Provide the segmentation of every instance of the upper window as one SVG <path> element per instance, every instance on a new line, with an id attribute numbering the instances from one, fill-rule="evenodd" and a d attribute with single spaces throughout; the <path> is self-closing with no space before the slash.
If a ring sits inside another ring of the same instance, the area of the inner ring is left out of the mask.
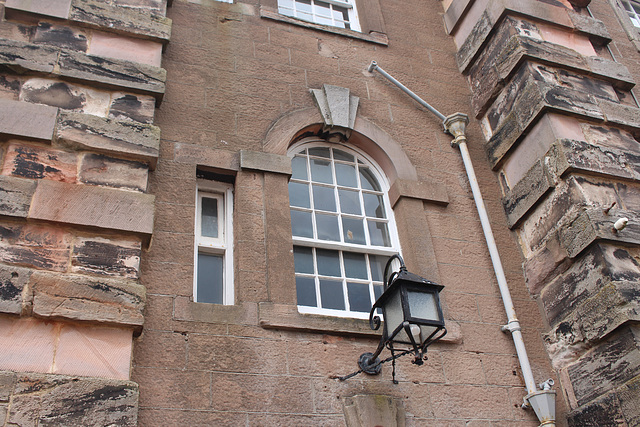
<path id="1" fill-rule="evenodd" d="M 640 28 L 640 5 L 637 1 L 629 0 L 620 0 L 625 10 L 631 21 L 634 26 Z"/>
<path id="2" fill-rule="evenodd" d="M 373 303 L 382 292 L 383 280 L 383 269 L 389 256 L 399 252 L 399 248 L 392 211 L 388 202 L 386 181 L 376 166 L 360 152 L 314 140 L 295 145 L 290 151 L 293 173 L 289 185 L 289 190 L 298 306 L 299 312 L 361 318 L 367 318 Z"/>
<path id="3" fill-rule="evenodd" d="M 278 11 L 280 14 L 319 24 L 360 31 L 360 26 L 358 22 L 356 7 L 353 0 L 278 0 Z"/>
<path id="4" fill-rule="evenodd" d="M 233 199 L 232 187 L 226 184 L 205 180 L 198 180 L 196 207 L 194 297 L 194 301 L 198 302 L 234 305 L 233 272 L 232 264 L 233 254 L 232 213 Z"/>

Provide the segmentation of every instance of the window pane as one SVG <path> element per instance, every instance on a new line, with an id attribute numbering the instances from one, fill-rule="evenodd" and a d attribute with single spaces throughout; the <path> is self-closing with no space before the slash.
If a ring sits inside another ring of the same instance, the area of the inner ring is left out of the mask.
<path id="1" fill-rule="evenodd" d="M 380 187 L 376 179 L 368 168 L 364 167 L 359 167 L 360 172 L 361 186 L 364 189 L 377 191 L 381 191 Z"/>
<path id="2" fill-rule="evenodd" d="M 336 173 L 336 177 L 338 185 L 350 187 L 357 188 L 357 184 L 356 171 L 355 165 L 336 163 L 335 165 Z"/>
<path id="3" fill-rule="evenodd" d="M 369 255 L 369 260 L 372 277 L 373 281 L 381 282 L 384 280 L 383 276 L 385 267 L 389 257 L 378 255 Z"/>
<path id="4" fill-rule="evenodd" d="M 341 212 L 351 214 L 357 215 L 361 215 L 361 208 L 359 196 L 359 191 L 343 190 L 338 190 L 340 203 Z"/>
<path id="5" fill-rule="evenodd" d="M 346 310 L 341 281 L 319 279 L 322 308 L 341 310 Z"/>
<path id="6" fill-rule="evenodd" d="M 389 234 L 387 224 L 382 222 L 372 221 L 367 221 L 371 240 L 371 244 L 377 246 L 391 246 Z"/>
<path id="7" fill-rule="evenodd" d="M 295 273 L 301 273 L 314 274 L 314 270 L 313 255 L 311 248 L 305 247 L 294 246 L 294 257 Z"/>
<path id="8" fill-rule="evenodd" d="M 207 237 L 218 238 L 218 199 L 205 197 L 202 197 L 202 202 L 201 229 L 200 231 L 202 236 Z"/>
<path id="9" fill-rule="evenodd" d="M 198 253 L 197 278 L 197 302 L 222 304 L 223 300 L 223 256 Z"/>
<path id="10" fill-rule="evenodd" d="M 369 285 L 361 283 L 347 283 L 348 295 L 350 307 L 351 311 L 364 312 L 369 312 L 372 306 L 369 291 Z"/>
<path id="11" fill-rule="evenodd" d="M 362 244 L 366 244 L 363 223 L 361 219 L 344 218 L 342 219 L 343 227 L 344 241 L 347 243 Z"/>
<path id="12" fill-rule="evenodd" d="M 341 277 L 341 273 L 339 256 L 339 252 L 331 250 L 318 249 L 316 250 L 317 262 L 318 274 L 323 275 L 330 276 Z"/>
<path id="13" fill-rule="evenodd" d="M 316 220 L 318 239 L 323 240 L 336 241 L 340 241 L 340 235 L 338 225 L 338 217 L 336 216 L 316 213 Z"/>
<path id="14" fill-rule="evenodd" d="M 334 187 L 329 187 L 316 185 L 312 185 L 313 191 L 314 209 L 335 212 L 337 211 L 336 206 L 334 190 Z"/>
<path id="15" fill-rule="evenodd" d="M 372 194 L 363 192 L 363 197 L 365 208 L 365 213 L 367 216 L 379 218 L 386 218 L 385 214 L 384 205 L 383 199 L 381 195 Z"/>
<path id="16" fill-rule="evenodd" d="M 303 277 L 296 277 L 296 283 L 297 301 L 298 305 L 317 307 L 316 294 L 315 283 L 315 279 L 311 278 Z"/>
<path id="17" fill-rule="evenodd" d="M 354 162 L 355 159 L 354 156 L 341 150 L 335 149 L 333 149 L 333 153 L 335 161 L 336 160 L 340 160 Z"/>
<path id="18" fill-rule="evenodd" d="M 279 8 L 278 12 L 285 15 L 292 16 L 293 14 L 293 0 L 278 0 L 278 4 Z"/>
<path id="19" fill-rule="evenodd" d="M 335 23 L 333 24 L 337 27 L 345 28 L 350 29 L 347 9 L 338 6 L 334 6 L 333 14 Z"/>
<path id="20" fill-rule="evenodd" d="M 309 190 L 307 183 L 289 182 L 289 195 L 290 205 L 300 207 L 306 208 L 310 208 Z"/>
<path id="21" fill-rule="evenodd" d="M 313 238 L 312 217 L 310 212 L 304 212 L 295 210 L 291 210 L 291 220 L 292 232 L 293 236 Z"/>
<path id="22" fill-rule="evenodd" d="M 326 183 L 331 184 L 333 183 L 331 166 L 331 162 L 329 161 L 317 159 L 310 159 L 311 165 L 311 170 L 312 180 L 316 182 Z"/>
<path id="23" fill-rule="evenodd" d="M 307 165 L 305 157 L 296 156 L 292 160 L 292 179 L 308 180 L 307 171 Z"/>
<path id="24" fill-rule="evenodd" d="M 349 278 L 368 279 L 367 269 L 365 255 L 357 253 L 343 252 L 344 265 L 345 269 L 345 276 Z"/>
<path id="25" fill-rule="evenodd" d="M 309 155 L 310 155 L 327 158 L 330 158 L 330 151 L 328 147 L 314 147 L 308 149 Z"/>

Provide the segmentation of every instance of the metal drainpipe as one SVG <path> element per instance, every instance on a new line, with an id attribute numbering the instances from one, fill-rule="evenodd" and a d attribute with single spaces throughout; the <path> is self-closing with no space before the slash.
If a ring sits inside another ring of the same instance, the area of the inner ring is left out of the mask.
<path id="1" fill-rule="evenodd" d="M 523 406 L 532 406 L 542 426 L 549 427 L 555 426 L 555 396 L 556 392 L 551 390 L 553 380 L 548 380 L 540 385 L 542 390 L 538 390 L 533 375 L 522 336 L 520 324 L 517 318 L 502 265 L 478 183 L 467 146 L 465 131 L 469 120 L 467 115 L 460 113 L 456 113 L 446 117 L 382 69 L 376 62 L 372 61 L 368 68 L 369 72 L 377 71 L 407 94 L 442 120 L 445 130 L 455 137 L 451 145 L 459 148 L 471 187 L 474 200 L 478 212 L 505 309 L 509 322 L 500 329 L 504 332 L 511 332 L 528 393 L 525 397 Z"/>

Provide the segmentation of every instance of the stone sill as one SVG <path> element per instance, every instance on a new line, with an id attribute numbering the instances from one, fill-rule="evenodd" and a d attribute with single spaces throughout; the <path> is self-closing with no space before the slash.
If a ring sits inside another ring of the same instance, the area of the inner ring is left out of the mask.
<path id="1" fill-rule="evenodd" d="M 299 313 L 296 305 L 280 304 L 275 304 L 271 302 L 261 302 L 258 307 L 259 313 L 258 319 L 260 326 L 266 329 L 275 329 L 305 332 L 373 338 L 380 338 L 381 330 L 375 331 L 370 328 L 368 320 L 345 318 Z M 462 336 L 460 326 L 455 322 L 447 320 L 446 325 L 448 333 L 440 342 L 449 343 L 462 343 Z"/>
<path id="2" fill-rule="evenodd" d="M 276 10 L 262 6 L 260 8 L 260 17 L 296 25 L 303 27 L 331 33 L 343 36 L 361 40 L 381 45 L 388 46 L 388 37 L 384 34 L 373 34 L 369 35 L 355 31 L 322 25 L 305 21 L 279 14 Z"/>

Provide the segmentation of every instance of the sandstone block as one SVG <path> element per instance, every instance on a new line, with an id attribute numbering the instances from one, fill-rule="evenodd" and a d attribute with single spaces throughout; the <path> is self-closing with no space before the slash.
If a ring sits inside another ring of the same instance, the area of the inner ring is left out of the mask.
<path id="1" fill-rule="evenodd" d="M 77 172 L 77 158 L 75 153 L 38 146 L 30 145 L 19 142 L 12 142 L 7 145 L 2 173 L 8 175 L 12 175 L 24 178 L 37 179 L 43 179 L 43 178 L 70 183 L 75 183 Z"/>
<path id="2" fill-rule="evenodd" d="M 126 160 L 112 158 L 101 154 L 85 154 L 80 165 L 79 180 L 85 183 L 95 185 L 101 185 L 110 187 L 131 189 L 146 192 L 149 166 L 143 163 Z"/>
<path id="3" fill-rule="evenodd" d="M 92 88 L 46 78 L 30 78 L 23 83 L 20 94 L 20 99 L 28 102 L 53 106 L 65 110 L 72 111 L 100 116 L 105 116 L 107 110 L 109 106 L 111 95 L 106 91 L 97 90 Z"/>
<path id="4" fill-rule="evenodd" d="M 50 141 L 53 137 L 58 109 L 53 107 L 41 105 L 34 105 L 29 103 L 23 102 L 0 99 L 0 133 L 3 134 L 19 136 Z"/>
<path id="5" fill-rule="evenodd" d="M 433 181 L 413 181 L 400 179 L 396 179 L 389 191 L 389 196 L 391 205 L 394 206 L 401 197 L 406 197 L 418 199 L 439 204 L 447 205 L 449 202 L 446 186 L 440 183 Z"/>
<path id="6" fill-rule="evenodd" d="M 34 294 L 33 311 L 35 315 L 44 317 L 61 318 L 140 327 L 143 322 L 143 311 L 145 300 L 145 287 L 131 281 L 102 278 L 93 278 L 81 275 L 57 274 L 41 271 L 32 274 L 29 282 Z"/>
<path id="7" fill-rule="evenodd" d="M 52 73 L 57 62 L 59 49 L 51 47 L 32 44 L 4 39 L 0 39 L 0 70 L 5 72 L 22 74 L 26 71 L 34 71 L 48 73 Z"/>
<path id="8" fill-rule="evenodd" d="M 344 400 L 344 404 L 345 420 L 348 427 L 383 426 L 389 426 L 404 427 L 406 418 L 405 411 L 401 404 L 390 396 L 376 395 L 357 395 Z"/>
<path id="9" fill-rule="evenodd" d="M 71 28 L 67 26 L 57 25 L 46 22 L 39 22 L 31 39 L 35 43 L 40 43 L 51 46 L 55 46 L 85 52 L 88 45 L 86 32 L 81 30 Z M 53 6 L 65 3 L 64 1 L 62 2 L 45 2 Z M 50 12 L 44 11 L 39 14 L 52 16 Z M 69 12 L 69 4 L 66 7 L 66 12 Z M 67 0 L 66 4 L 71 2 Z M 4 6 L 8 8 L 9 6 Z"/>
<path id="10" fill-rule="evenodd" d="M 9 216 L 26 218 L 27 217 L 32 197 L 36 188 L 36 183 L 35 181 L 7 176 L 0 176 L 0 214 Z"/>
<path id="11" fill-rule="evenodd" d="M 56 226 L 12 223 L 5 223 L 0 228 L 0 259 L 9 264 L 20 264 L 37 268 L 59 271 L 65 271 L 68 267 L 71 239 L 67 231 Z"/>
<path id="12" fill-rule="evenodd" d="M 510 228 L 516 226 L 522 217 L 543 197 L 555 186 L 554 179 L 543 162 L 539 160 L 534 165 L 518 183 L 510 189 L 503 199 L 504 208 L 507 215 L 507 221 Z"/>
<path id="13" fill-rule="evenodd" d="M 79 225 L 91 226 L 109 229 L 150 235 L 153 231 L 154 203 L 154 196 L 145 194 L 113 189 L 67 184 L 53 181 L 43 180 L 39 182 L 33 197 L 29 218 Z"/>
<path id="14" fill-rule="evenodd" d="M 7 0 L 5 7 L 8 9 L 13 9 L 57 18 L 66 19 L 68 16 L 72 0 L 65 0 L 53 2 L 45 0 Z"/>
<path id="15" fill-rule="evenodd" d="M 139 241 L 129 241 L 99 238 L 77 238 L 74 244 L 71 261 L 72 271 L 78 273 L 90 273 L 99 275 L 124 277 L 130 279 L 136 279 L 139 275 L 141 244 Z"/>
<path id="16" fill-rule="evenodd" d="M 113 100 L 109 109 L 109 118 L 120 120 L 132 119 L 131 120 L 147 124 L 153 124 L 155 109 L 155 101 L 153 97 L 145 95 L 137 95 L 125 93 L 114 93 L 112 96 Z"/>
<path id="17" fill-rule="evenodd" d="M 152 125 L 116 120 L 99 118 L 94 116 L 75 113 L 61 113 L 56 130 L 56 140 L 60 143 L 76 148 L 95 150 L 100 152 L 128 158 L 149 163 L 154 169 L 156 164 L 159 152 L 160 129 Z"/>
<path id="18" fill-rule="evenodd" d="M 291 159 L 287 156 L 283 156 L 275 154 L 245 150 L 240 150 L 240 167 L 244 169 L 249 169 L 290 175 L 292 173 L 291 168 Z"/>
<path id="19" fill-rule="evenodd" d="M 26 309 L 26 305 L 31 303 L 31 296 L 28 291 L 28 282 L 32 271 L 24 268 L 4 266 L 0 266 L 0 313 L 21 314 Z"/>

